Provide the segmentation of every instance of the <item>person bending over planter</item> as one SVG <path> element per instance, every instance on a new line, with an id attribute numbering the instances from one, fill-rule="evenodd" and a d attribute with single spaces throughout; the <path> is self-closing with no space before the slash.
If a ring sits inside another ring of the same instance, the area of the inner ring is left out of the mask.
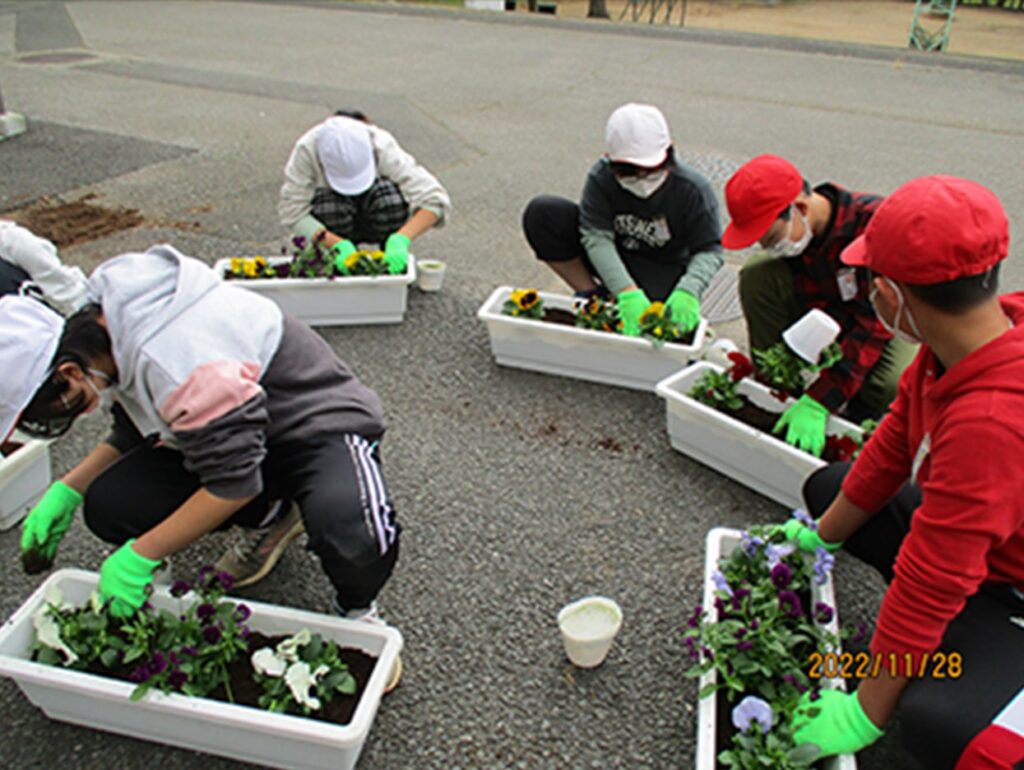
<path id="1" fill-rule="evenodd" d="M 762 155 L 741 166 L 725 185 L 725 201 L 731 219 L 721 239 L 727 249 L 743 249 L 757 242 L 764 249 L 750 258 L 739 272 L 739 292 L 752 350 L 763 350 L 782 340 L 782 332 L 811 308 L 822 309 L 842 326 L 838 341 L 844 357 L 820 374 L 801 398 L 782 415 L 776 427 L 790 444 L 820 456 L 824 443 L 828 412 L 839 412 L 855 422 L 882 416 L 895 396 L 899 377 L 914 355 L 915 346 L 890 335 L 876 317 L 869 300 L 870 287 L 866 271 L 839 263 L 842 250 L 863 233 L 882 200 L 880 196 L 850 191 L 830 181 L 812 188 L 792 163 L 778 156 Z"/>
<path id="2" fill-rule="evenodd" d="M 362 112 L 341 110 L 337 114 L 307 131 L 295 144 L 284 170 L 285 181 L 281 188 L 278 209 L 282 224 L 309 242 L 320 242 L 330 251 L 340 272 L 346 273 L 345 259 L 357 251 L 356 244 L 364 242 L 382 244 L 389 272 L 395 274 L 407 271 L 409 243 L 432 227 L 444 225 L 452 208 L 449 195 L 437 179 L 402 148 L 389 132 L 371 123 Z"/>
<path id="3" fill-rule="evenodd" d="M 930 770 L 1014 769 L 1024 760 L 1024 473 L 1024 291 L 996 297 L 999 264 L 1008 252 L 1009 224 L 997 196 L 976 182 L 935 175 L 901 185 L 879 208 L 864 234 L 841 254 L 844 264 L 872 271 L 872 300 L 881 323 L 905 340 L 923 344 L 901 380 L 895 402 L 854 464 L 827 465 L 808 478 L 803 491 L 810 512 L 819 518 L 816 530 L 795 521 L 785 527 L 805 550 L 843 548 L 876 568 L 889 583 L 856 692 L 827 691 L 798 722 L 797 741 L 818 744 L 826 755 L 859 750 L 876 740 L 899 704 L 901 729 L 910 751 Z"/>
<path id="4" fill-rule="evenodd" d="M 571 286 L 578 297 L 615 295 L 625 335 L 639 336 L 641 315 L 655 301 L 663 301 L 673 320 L 679 322 L 686 333 L 699 325 L 701 295 L 723 263 L 717 200 L 707 179 L 676 159 L 667 122 L 655 106 L 631 103 L 614 110 L 606 125 L 607 154 L 590 168 L 579 204 L 550 194 L 532 198 L 523 214 L 524 234 L 535 254 Z"/>
<path id="5" fill-rule="evenodd" d="M 74 311 L 84 302 L 87 279 L 80 268 L 63 265 L 53 243 L 34 234 L 30 230 L 11 221 L 0 219 L 0 295 L 19 294 L 38 297 L 63 314 Z"/>
<path id="6" fill-rule="evenodd" d="M 261 576 L 275 563 L 283 544 L 304 530 L 335 590 L 335 609 L 350 618 L 375 619 L 375 597 L 392 572 L 398 554 L 399 528 L 379 466 L 378 443 L 386 427 L 377 395 L 360 382 L 320 336 L 261 296 L 219 281 L 211 268 L 164 245 L 110 259 L 89 278 L 91 304 L 69 318 L 45 380 L 20 417 L 21 428 L 40 436 L 62 435 L 79 415 L 113 402 L 114 428 L 110 436 L 46 493 L 24 522 L 21 549 L 38 563 L 51 560 L 83 497 L 85 523 L 98 537 L 120 547 L 101 564 L 99 589 L 116 614 L 130 614 L 145 602 L 146 590 L 160 561 L 213 530 L 229 524 L 258 529 L 274 522 L 272 547 L 248 563 L 232 564 L 243 583 Z"/>

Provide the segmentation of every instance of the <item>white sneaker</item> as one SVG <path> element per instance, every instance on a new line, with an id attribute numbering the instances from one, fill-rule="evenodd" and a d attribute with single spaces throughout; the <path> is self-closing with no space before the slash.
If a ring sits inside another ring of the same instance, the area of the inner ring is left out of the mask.
<path id="1" fill-rule="evenodd" d="M 348 620 L 380 626 L 387 625 L 380 614 L 378 605 L 375 600 L 367 607 L 344 611 L 338 603 L 336 596 L 332 601 L 332 606 L 336 614 Z M 399 685 L 403 672 L 403 663 L 400 655 L 397 656 L 388 681 L 384 689 L 385 695 L 393 691 Z"/>

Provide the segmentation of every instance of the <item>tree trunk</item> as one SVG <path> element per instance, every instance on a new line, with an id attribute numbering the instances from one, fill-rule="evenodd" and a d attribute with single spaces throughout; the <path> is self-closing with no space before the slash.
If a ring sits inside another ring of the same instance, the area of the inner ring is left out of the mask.
<path id="1" fill-rule="evenodd" d="M 606 0 L 589 0 L 588 18 L 594 18 L 609 19 L 610 17 L 607 8 L 607 4 Z"/>

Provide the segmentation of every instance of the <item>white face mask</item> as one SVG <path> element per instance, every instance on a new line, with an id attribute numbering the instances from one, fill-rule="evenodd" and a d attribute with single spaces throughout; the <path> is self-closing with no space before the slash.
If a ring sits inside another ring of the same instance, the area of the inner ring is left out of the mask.
<path id="1" fill-rule="evenodd" d="M 112 379 L 105 373 L 99 370 L 91 368 L 87 370 L 87 375 L 84 380 L 97 396 L 98 401 L 98 405 L 88 409 L 86 413 L 94 411 L 97 409 L 107 412 L 111 411 L 114 401 L 114 391 L 110 384 Z M 104 380 L 107 384 L 106 388 L 100 389 L 95 386 L 88 375 L 92 375 Z"/>
<path id="2" fill-rule="evenodd" d="M 644 199 L 648 198 L 656 192 L 664 183 L 667 179 L 669 171 L 665 170 L 646 177 L 632 177 L 616 178 L 621 187 L 637 197 Z"/>
<path id="3" fill-rule="evenodd" d="M 795 209 L 793 210 L 800 215 L 803 225 L 803 234 L 797 242 L 790 239 L 793 227 L 793 216 L 790 217 L 786 235 L 776 243 L 766 248 L 767 255 L 778 258 L 785 258 L 798 256 L 806 249 L 811 240 L 813 235 L 807 219 L 802 213 Z"/>
<path id="4" fill-rule="evenodd" d="M 872 287 L 869 296 L 869 300 L 879 321 L 885 329 L 896 337 L 910 344 L 919 344 L 923 342 L 922 336 L 910 309 L 905 304 L 904 297 L 899 287 L 892 280 L 882 277 L 896 293 L 898 298 L 895 314 L 892 323 L 886 321 L 876 305 L 875 300 L 878 294 L 878 286 Z M 900 318 L 904 310 L 906 310 L 907 322 L 914 334 L 909 334 L 900 328 Z"/>

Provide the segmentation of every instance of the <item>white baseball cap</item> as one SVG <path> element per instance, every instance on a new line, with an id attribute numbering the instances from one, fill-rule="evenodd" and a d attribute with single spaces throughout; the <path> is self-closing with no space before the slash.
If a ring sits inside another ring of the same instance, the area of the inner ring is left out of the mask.
<path id="1" fill-rule="evenodd" d="M 376 166 L 368 127 L 364 122 L 348 117 L 332 117 L 322 125 L 316 136 L 317 153 L 327 181 L 333 190 L 342 195 L 357 195 L 369 189 L 376 176 Z"/>
<path id="2" fill-rule="evenodd" d="M 660 110 L 652 105 L 629 103 L 616 109 L 608 119 L 605 136 L 610 159 L 617 162 L 626 162 L 645 167 L 653 167 L 662 163 L 671 144 L 671 139 L 667 122 Z"/>
<path id="3" fill-rule="evenodd" d="M 46 379 L 64 328 L 64 318 L 39 301 L 24 296 L 9 295 L 0 297 L 0 440 L 5 440 L 12 430 L 19 416 Z"/>

